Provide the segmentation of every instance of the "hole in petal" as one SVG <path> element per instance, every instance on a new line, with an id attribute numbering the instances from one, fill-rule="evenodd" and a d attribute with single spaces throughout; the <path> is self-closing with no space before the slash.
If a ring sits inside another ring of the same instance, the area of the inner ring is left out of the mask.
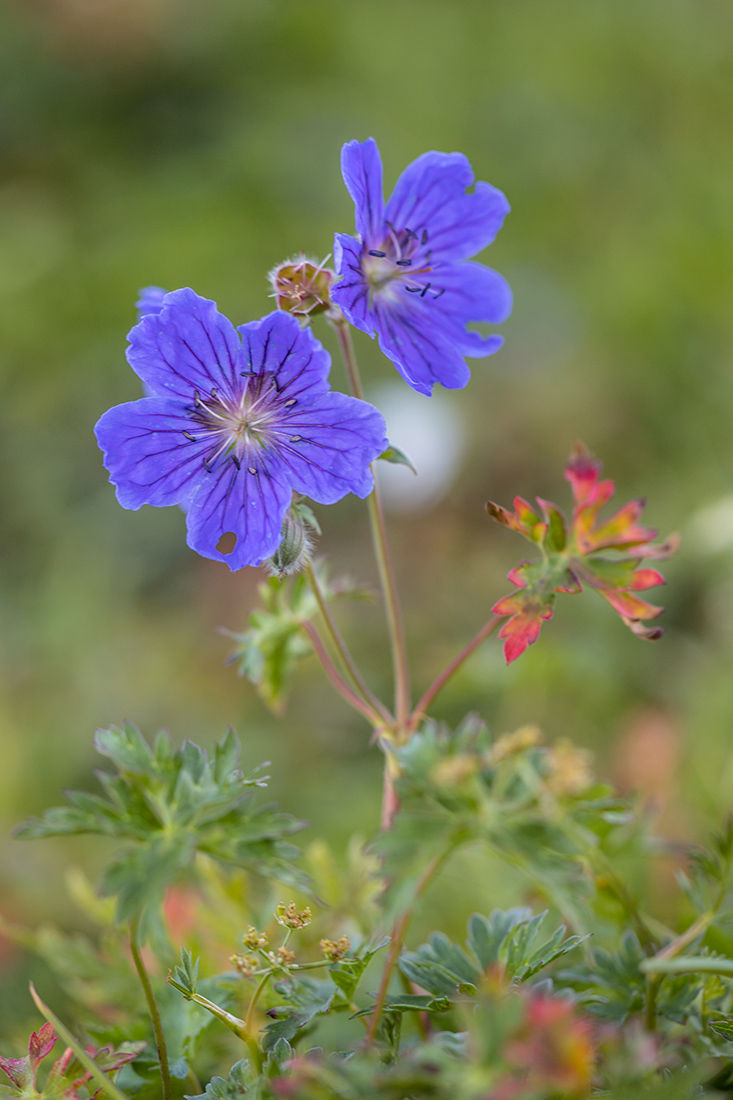
<path id="1" fill-rule="evenodd" d="M 237 535 L 233 532 L 229 531 L 222 534 L 216 546 L 217 551 L 224 555 L 230 555 L 234 550 L 237 543 Z"/>

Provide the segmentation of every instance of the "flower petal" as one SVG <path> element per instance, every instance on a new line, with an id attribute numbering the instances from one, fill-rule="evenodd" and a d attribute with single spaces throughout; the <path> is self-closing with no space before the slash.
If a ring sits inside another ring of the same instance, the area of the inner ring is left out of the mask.
<path id="1" fill-rule="evenodd" d="M 158 314 L 163 307 L 164 299 L 168 292 L 164 289 L 158 286 L 149 286 L 139 290 L 139 297 L 135 304 L 140 318 L 150 314 Z"/>
<path id="2" fill-rule="evenodd" d="M 347 143 L 343 146 L 341 154 L 341 166 L 344 182 L 355 204 L 355 216 L 356 228 L 363 241 L 369 243 L 376 242 L 381 239 L 384 219 L 384 208 L 381 159 L 375 139 L 370 138 L 361 143 L 355 140 Z"/>
<path id="3" fill-rule="evenodd" d="M 206 473 L 202 460 L 212 446 L 210 435 L 194 443 L 182 434 L 192 426 L 185 404 L 168 398 L 153 397 L 119 405 L 106 412 L 95 425 L 96 438 L 104 454 L 104 463 L 116 488 L 116 496 L 123 507 L 136 510 L 144 504 L 163 506 L 186 503 Z"/>
<path id="4" fill-rule="evenodd" d="M 272 373 L 284 399 L 298 398 L 307 394 L 326 392 L 328 385 L 327 380 L 331 364 L 330 356 L 308 328 L 303 329 L 298 321 L 291 313 L 275 311 L 261 319 L 238 327 L 242 340 L 242 372 Z"/>
<path id="5" fill-rule="evenodd" d="M 466 189 L 474 183 L 474 172 L 464 154 L 429 152 L 421 156 L 406 168 L 399 178 L 387 205 L 384 217 L 398 229 L 407 228 L 420 235 L 427 229 L 427 242 L 434 259 L 458 261 L 471 257 L 490 244 L 499 230 L 510 207 L 502 192 L 485 182 L 478 182 L 473 192 L 467 193 Z"/>
<path id="6" fill-rule="evenodd" d="M 428 287 L 424 293 L 413 293 L 405 289 L 406 305 L 420 315 L 423 324 L 434 328 L 463 355 L 482 357 L 493 353 L 503 344 L 503 338 L 496 334 L 482 336 L 476 332 L 466 330 L 465 326 L 470 323 L 480 322 L 501 323 L 509 316 L 512 306 L 512 293 L 503 276 L 478 262 L 440 263 L 433 272 L 415 281 Z"/>
<path id="7" fill-rule="evenodd" d="M 148 313 L 129 333 L 130 346 L 127 351 L 128 362 L 142 380 L 159 396 L 174 395 L 189 401 L 195 389 L 205 392 L 217 388 L 230 395 L 236 392 L 241 368 L 241 347 L 233 324 L 218 311 L 215 303 L 196 294 L 193 290 L 186 288 L 166 294 L 159 314 Z"/>
<path id="8" fill-rule="evenodd" d="M 258 565 L 275 551 L 280 542 L 283 517 L 292 499 L 291 489 L 284 478 L 280 460 L 271 452 L 260 451 L 256 458 L 250 458 L 255 474 L 245 465 L 239 470 L 231 463 L 225 464 L 201 481 L 187 514 L 188 545 L 199 554 L 225 563 L 234 571 L 249 565 Z M 224 554 L 216 548 L 222 535 L 231 531 L 238 537 L 232 553 Z"/>
<path id="9" fill-rule="evenodd" d="M 331 289 L 331 300 L 342 309 L 349 322 L 362 331 L 374 338 L 374 320 L 369 301 L 369 286 L 362 267 L 363 246 L 356 238 L 343 234 L 335 234 L 334 243 L 334 254 L 335 268 L 341 279 Z"/>
<path id="10" fill-rule="evenodd" d="M 351 491 L 361 498 L 367 497 L 375 485 L 369 466 L 388 446 L 384 419 L 377 409 L 365 402 L 339 393 L 329 393 L 320 399 L 298 408 L 290 421 L 294 433 L 279 449 L 281 458 L 288 471 L 288 482 L 296 490 L 323 504 L 333 504 Z"/>
<path id="11" fill-rule="evenodd" d="M 376 325 L 381 350 L 393 363 L 406 382 L 416 391 L 430 396 L 434 385 L 438 383 L 449 389 L 463 388 L 469 381 L 470 371 L 461 354 L 441 333 L 435 325 L 426 325 L 423 318 L 414 308 L 404 309 L 385 304 L 377 299 L 375 303 Z"/>

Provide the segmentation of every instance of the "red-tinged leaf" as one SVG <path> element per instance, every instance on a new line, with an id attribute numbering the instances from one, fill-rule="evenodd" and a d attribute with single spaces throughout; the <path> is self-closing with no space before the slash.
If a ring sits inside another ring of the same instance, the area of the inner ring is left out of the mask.
<path id="1" fill-rule="evenodd" d="M 585 558 L 575 557 L 573 561 L 573 566 L 583 582 L 600 591 L 631 588 L 633 586 L 634 572 L 638 559 L 632 559 L 612 561 L 608 559 L 595 557 Z"/>
<path id="2" fill-rule="evenodd" d="M 583 587 L 578 577 L 574 571 L 569 568 L 565 570 L 561 583 L 556 584 L 555 591 L 570 594 L 577 594 L 583 591 Z"/>
<path id="3" fill-rule="evenodd" d="M 537 641 L 543 621 L 549 620 L 553 614 L 554 595 L 541 599 L 524 590 L 499 601 L 492 610 L 494 614 L 501 616 L 506 615 L 510 616 L 499 632 L 498 637 L 504 640 L 504 653 L 507 664 L 511 663 L 525 651 L 527 647 Z"/>
<path id="4" fill-rule="evenodd" d="M 593 457 L 583 444 L 578 442 L 575 446 L 565 470 L 565 476 L 571 485 L 576 513 L 584 507 L 593 507 L 597 511 L 612 497 L 615 489 L 613 481 L 599 481 L 603 465 Z"/>
<path id="5" fill-rule="evenodd" d="M 596 489 L 602 468 L 601 464 L 594 458 L 581 442 L 576 442 L 565 470 L 565 476 L 571 485 L 576 506 L 584 503 L 589 499 Z"/>
<path id="6" fill-rule="evenodd" d="M 20 1059 L 8 1059 L 0 1057 L 0 1068 L 8 1077 L 16 1088 L 23 1089 L 28 1085 L 32 1085 L 34 1081 L 34 1074 L 27 1056 Z"/>
<path id="7" fill-rule="evenodd" d="M 523 653 L 526 648 L 537 640 L 543 622 L 551 618 L 553 614 L 554 596 L 553 585 L 546 574 L 545 563 L 524 562 L 509 572 L 508 579 L 520 589 L 498 601 L 492 609 L 492 614 L 509 617 L 499 632 L 499 638 L 505 639 L 504 652 L 506 662 L 510 663 Z"/>
<path id="8" fill-rule="evenodd" d="M 637 620 L 628 619 L 622 616 L 623 621 L 636 636 L 644 640 L 655 641 L 662 637 L 664 632 L 664 628 L 660 626 L 648 627 L 642 622 Z"/>
<path id="9" fill-rule="evenodd" d="M 634 549 L 634 556 L 638 558 L 644 558 L 650 560 L 665 560 L 677 552 L 680 544 L 680 537 L 678 533 L 673 533 L 663 542 L 655 545 L 639 546 Z"/>
<path id="10" fill-rule="evenodd" d="M 628 591 L 603 591 L 601 594 L 622 617 L 637 620 L 655 618 L 663 612 L 664 608 L 648 603 Z"/>
<path id="11" fill-rule="evenodd" d="M 515 511 L 511 512 L 501 506 L 489 501 L 486 505 L 487 512 L 495 521 L 521 534 L 530 540 L 536 542 L 541 541 L 547 526 L 542 524 L 539 516 L 533 512 L 528 503 L 522 497 L 516 497 L 514 501 Z M 538 526 L 542 526 L 542 532 L 537 531 Z"/>
<path id="12" fill-rule="evenodd" d="M 634 571 L 631 587 L 632 591 L 641 591 L 658 585 L 662 585 L 666 584 L 666 580 L 661 573 L 654 569 L 648 568 L 641 568 Z"/>
<path id="13" fill-rule="evenodd" d="M 662 628 L 645 626 L 643 621 L 655 618 L 664 610 L 634 594 L 665 583 L 664 578 L 656 569 L 641 565 L 642 561 L 666 558 L 678 548 L 678 536 L 672 536 L 658 546 L 651 543 L 657 532 L 639 523 L 645 501 L 634 500 L 621 507 L 608 519 L 599 522 L 599 513 L 614 495 L 614 482 L 601 479 L 601 464 L 580 444 L 576 444 L 564 473 L 572 488 L 574 501 L 573 517 L 569 529 L 560 510 L 550 502 L 537 498 L 542 520 L 522 498 L 516 498 L 513 514 L 493 504 L 487 508 L 498 521 L 538 543 L 543 549 L 542 561 L 523 563 L 509 573 L 509 578 L 521 591 L 498 601 L 493 613 L 508 617 L 499 634 L 505 641 L 505 654 L 508 661 L 516 659 L 538 637 L 542 622 L 552 617 L 554 596 L 556 592 L 579 593 L 585 584 L 597 590 L 620 615 L 625 624 L 639 637 L 652 640 L 662 636 Z M 609 550 L 615 557 L 596 557 L 598 550 Z"/>
<path id="14" fill-rule="evenodd" d="M 577 545 L 586 553 L 612 548 L 619 550 L 629 549 L 652 541 L 659 533 L 654 529 L 642 526 L 636 522 L 643 510 L 646 502 L 635 500 L 626 505 L 599 527 L 582 530 L 578 528 L 576 538 Z"/>
<path id="15" fill-rule="evenodd" d="M 556 505 L 537 496 L 537 501 L 543 513 L 547 526 L 547 535 L 544 541 L 548 550 L 559 552 L 564 550 L 567 542 L 566 524 L 564 515 Z"/>
<path id="16" fill-rule="evenodd" d="M 56 1035 L 52 1023 L 45 1023 L 41 1028 L 38 1033 L 32 1033 L 29 1042 L 29 1059 L 35 1068 L 52 1050 L 56 1042 Z"/>

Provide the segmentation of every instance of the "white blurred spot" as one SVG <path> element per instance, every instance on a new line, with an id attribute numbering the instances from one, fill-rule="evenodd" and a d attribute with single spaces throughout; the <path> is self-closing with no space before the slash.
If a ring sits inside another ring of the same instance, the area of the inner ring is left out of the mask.
<path id="1" fill-rule="evenodd" d="M 447 494 L 457 475 L 465 448 L 466 427 L 452 395 L 436 386 L 433 397 L 429 398 L 412 390 L 402 381 L 382 385 L 368 396 L 385 417 L 389 442 L 406 455 L 417 471 L 417 475 L 408 468 L 383 461 L 377 462 L 377 474 L 387 508 L 391 511 L 414 514 L 429 510 Z"/>
<path id="2" fill-rule="evenodd" d="M 713 554 L 728 550 L 733 549 L 733 495 L 728 495 L 715 502 L 700 509 L 691 516 L 690 527 L 695 545 L 704 552 Z"/>

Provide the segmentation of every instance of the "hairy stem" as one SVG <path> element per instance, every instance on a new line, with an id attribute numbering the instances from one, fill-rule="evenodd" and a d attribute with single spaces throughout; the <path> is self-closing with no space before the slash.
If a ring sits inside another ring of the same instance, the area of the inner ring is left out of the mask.
<path id="1" fill-rule="evenodd" d="M 475 636 L 461 651 L 438 677 L 433 681 L 417 704 L 409 718 L 405 728 L 408 737 L 413 733 L 430 705 L 448 681 L 457 671 L 461 666 L 493 631 L 502 620 L 494 614 Z"/>
<path id="2" fill-rule="evenodd" d="M 159 1012 L 148 974 L 141 955 L 139 940 L 139 915 L 131 918 L 129 940 L 132 957 L 145 997 L 154 1032 L 161 1072 L 163 1100 L 172 1100 L 172 1086 L 166 1044 Z"/>
<path id="3" fill-rule="evenodd" d="M 374 1041 L 383 1012 L 393 972 L 401 951 L 406 933 L 413 915 L 416 904 L 457 845 L 455 841 L 431 860 L 418 881 L 410 904 L 397 919 L 393 928 L 389 952 L 382 975 L 366 1038 L 366 1045 L 370 1046 Z"/>
<path id="4" fill-rule="evenodd" d="M 341 659 L 345 668 L 351 679 L 354 687 L 365 703 L 380 714 L 386 726 L 392 725 L 394 721 L 393 717 L 387 709 L 369 688 L 361 675 L 357 666 L 339 630 L 319 582 L 312 564 L 308 563 L 305 570 L 312 590 L 318 604 L 319 609 L 333 644 Z"/>
<path id="5" fill-rule="evenodd" d="M 410 705 L 409 667 L 403 619 L 379 489 L 375 478 L 375 487 L 368 500 L 368 506 L 372 537 L 388 623 L 395 685 L 395 714 L 398 726 L 402 726 L 408 717 Z M 363 391 L 349 325 L 342 316 L 330 321 L 337 334 L 350 387 L 354 396 L 363 400 Z"/>
<path id="6" fill-rule="evenodd" d="M 335 688 L 347 703 L 362 714 L 370 723 L 376 731 L 386 729 L 386 723 L 379 713 L 375 710 L 350 688 L 343 679 L 332 661 L 316 627 L 310 621 L 304 620 L 301 625 L 308 635 L 315 652 L 324 670 Z"/>

